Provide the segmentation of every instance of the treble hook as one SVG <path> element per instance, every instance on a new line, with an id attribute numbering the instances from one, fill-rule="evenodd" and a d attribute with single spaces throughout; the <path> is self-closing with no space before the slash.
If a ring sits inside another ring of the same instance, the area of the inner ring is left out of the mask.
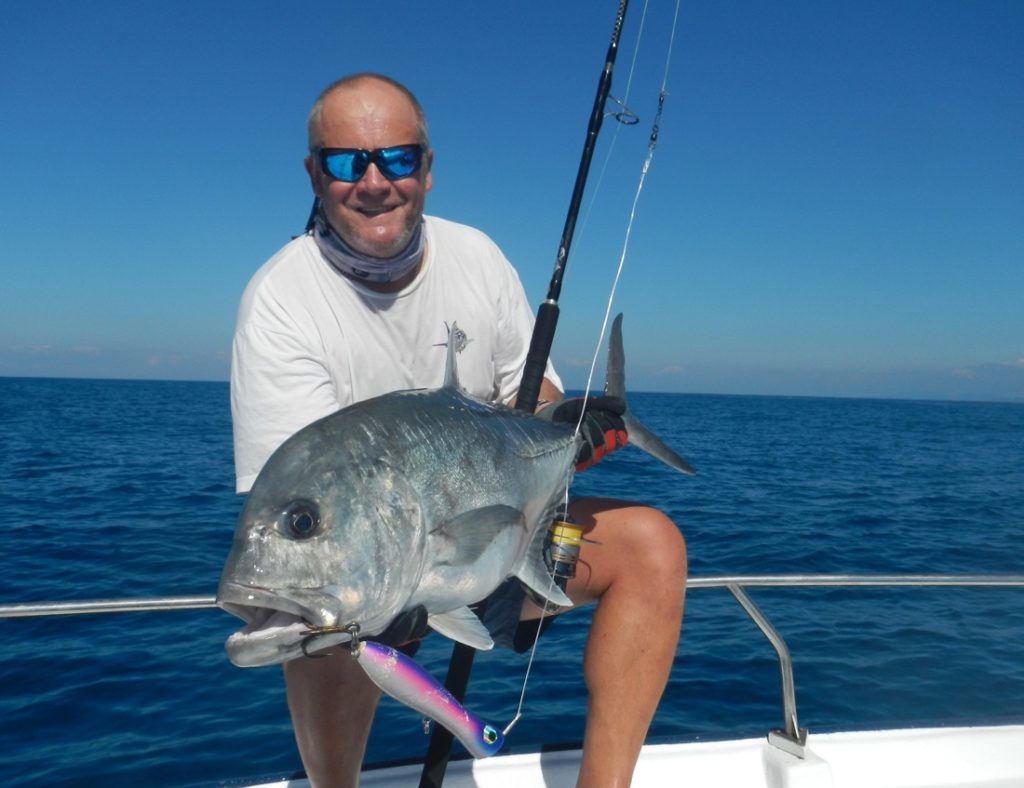
<path id="1" fill-rule="evenodd" d="M 608 99 L 621 107 L 621 110 L 613 112 L 606 112 L 604 117 L 614 117 L 616 120 L 624 125 L 635 125 L 639 123 L 639 116 L 631 110 L 620 100 L 613 96 L 609 95 Z"/>
<path id="2" fill-rule="evenodd" d="M 346 633 L 350 636 L 349 646 L 350 652 L 355 656 L 358 652 L 359 639 L 358 641 L 359 626 L 356 622 L 343 626 L 337 625 L 333 625 L 318 627 L 311 627 L 307 630 L 303 639 L 300 644 L 303 655 L 309 658 L 322 658 L 330 655 L 328 654 L 313 654 L 308 651 L 308 644 L 315 638 L 325 634 Z"/>

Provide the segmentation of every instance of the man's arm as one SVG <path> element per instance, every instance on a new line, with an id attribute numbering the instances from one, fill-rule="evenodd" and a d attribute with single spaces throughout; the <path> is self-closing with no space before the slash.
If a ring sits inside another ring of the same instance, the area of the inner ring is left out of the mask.
<path id="1" fill-rule="evenodd" d="M 538 398 L 538 403 L 535 412 L 538 412 L 546 406 L 564 399 L 564 394 L 552 381 L 545 377 L 542 381 L 541 387 Z M 515 406 L 516 398 L 513 399 L 510 405 Z"/>

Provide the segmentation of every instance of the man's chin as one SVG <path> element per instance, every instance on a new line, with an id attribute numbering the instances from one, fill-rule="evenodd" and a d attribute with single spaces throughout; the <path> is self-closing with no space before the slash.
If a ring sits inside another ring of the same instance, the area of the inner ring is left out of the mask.
<path id="1" fill-rule="evenodd" d="M 401 254 L 407 248 L 412 236 L 412 232 L 404 229 L 396 233 L 388 229 L 378 228 L 378 231 L 351 233 L 342 238 L 354 249 L 361 254 L 380 259 L 389 259 Z"/>

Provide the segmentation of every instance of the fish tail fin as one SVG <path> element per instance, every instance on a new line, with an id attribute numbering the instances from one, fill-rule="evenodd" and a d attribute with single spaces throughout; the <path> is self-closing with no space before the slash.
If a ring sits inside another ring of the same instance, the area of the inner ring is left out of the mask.
<path id="1" fill-rule="evenodd" d="M 620 397 L 627 405 L 623 418 L 626 428 L 629 442 L 678 471 L 688 475 L 696 475 L 696 470 L 686 461 L 636 419 L 629 411 L 625 386 L 625 361 L 622 336 L 622 313 L 614 318 L 609 341 L 605 390 L 606 395 Z"/>

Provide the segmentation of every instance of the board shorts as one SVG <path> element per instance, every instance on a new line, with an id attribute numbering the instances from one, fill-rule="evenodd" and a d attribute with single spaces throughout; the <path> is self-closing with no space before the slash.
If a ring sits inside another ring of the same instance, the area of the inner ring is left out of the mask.
<path id="1" fill-rule="evenodd" d="M 526 593 L 518 578 L 508 578 L 487 598 L 482 621 L 494 641 L 496 648 L 508 648 L 519 654 L 529 650 L 538 636 L 538 624 L 541 634 L 546 631 L 555 620 L 556 615 L 548 615 L 540 619 L 520 621 L 521 610 Z"/>

